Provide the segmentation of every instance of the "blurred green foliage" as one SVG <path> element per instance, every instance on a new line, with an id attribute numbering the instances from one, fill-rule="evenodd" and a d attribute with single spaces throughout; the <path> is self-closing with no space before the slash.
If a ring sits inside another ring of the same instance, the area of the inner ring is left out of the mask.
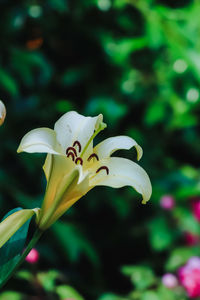
<path id="1" fill-rule="evenodd" d="M 41 168 L 44 161 L 45 155 L 16 154 L 16 150 L 21 138 L 30 130 L 37 127 L 53 127 L 55 121 L 65 112 L 73 109 L 85 115 L 95 115 L 103 112 L 108 128 L 97 138 L 97 142 L 106 137 L 125 134 L 134 138 L 144 148 L 144 156 L 140 163 L 150 176 L 153 186 L 153 195 L 151 201 L 145 206 L 141 206 L 139 195 L 129 188 L 114 190 L 107 188 L 97 188 L 89 193 L 69 210 L 65 216 L 47 231 L 37 248 L 40 253 L 40 262 L 34 267 L 24 264 L 25 277 L 18 274 L 16 278 L 10 281 L 0 295 L 0 299 L 41 299 L 60 299 L 71 298 L 77 300 L 85 299 L 114 300 L 169 300 L 188 299 L 182 289 L 169 290 L 161 284 L 161 275 L 168 271 L 175 272 L 189 257 L 200 254 L 199 245 L 187 247 L 184 238 L 185 231 L 200 235 L 199 223 L 192 216 L 190 197 L 200 195 L 199 179 L 200 151 L 199 119 L 200 107 L 199 85 L 200 81 L 200 41 L 198 37 L 200 32 L 200 2 L 196 0 L 83 0 L 20 0 L 0 0 L 1 17 L 0 22 L 0 96 L 7 108 L 7 117 L 4 125 L 0 129 L 1 146 L 0 193 L 1 217 L 10 209 L 19 206 L 30 208 L 40 206 L 45 191 L 45 179 Z M 160 197 L 165 194 L 173 195 L 176 200 L 175 208 L 170 212 L 162 210 L 159 204 Z M 134 151 L 122 151 L 118 154 L 131 159 L 137 159 Z"/>

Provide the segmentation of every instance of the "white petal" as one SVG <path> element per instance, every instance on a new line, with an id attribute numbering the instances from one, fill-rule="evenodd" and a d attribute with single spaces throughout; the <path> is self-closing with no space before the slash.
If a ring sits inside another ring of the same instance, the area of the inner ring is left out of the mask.
<path id="1" fill-rule="evenodd" d="M 74 197 L 74 191 L 79 184 L 84 180 L 87 174 L 82 172 L 82 165 L 76 165 L 72 160 L 72 159 L 65 156 L 59 155 L 52 155 L 47 158 L 44 167 L 46 175 L 48 179 L 46 191 L 41 211 L 39 223 L 39 227 L 42 229 L 47 228 L 51 222 L 51 219 L 55 212 L 59 208 L 62 203 L 62 199 L 66 198 L 65 194 L 70 197 Z"/>
<path id="2" fill-rule="evenodd" d="M 140 160 L 140 157 L 141 159 L 143 153 L 142 148 L 138 145 L 136 141 L 130 137 L 126 136 L 115 136 L 117 137 L 112 137 L 105 140 L 100 143 L 94 148 L 94 152 L 98 155 L 99 159 L 101 159 L 109 157 L 117 150 L 121 149 L 125 149 L 128 150 L 134 146 L 136 147 L 137 153 L 137 159 Z"/>
<path id="3" fill-rule="evenodd" d="M 74 186 L 74 188 L 70 191 L 69 191 L 63 196 L 62 200 L 52 216 L 50 222 L 45 226 L 50 226 L 62 215 L 77 201 L 87 193 L 92 187 L 89 186 L 89 177 L 87 174 L 82 181 L 78 184 Z"/>
<path id="4" fill-rule="evenodd" d="M 147 174 L 144 169 L 137 164 L 130 160 L 124 158 L 113 157 L 106 159 L 104 159 L 95 164 L 96 170 L 102 166 L 106 166 L 109 170 L 109 174 L 107 176 L 106 170 L 100 170 L 94 177 L 90 179 L 90 185 L 100 185 L 109 186 L 115 188 L 119 188 L 125 186 L 132 186 L 138 193 L 142 194 L 143 198 L 142 203 L 146 203 L 150 198 L 152 191 L 151 183 L 149 178 Z"/>
<path id="5" fill-rule="evenodd" d="M 17 152 L 22 152 L 35 153 L 33 152 L 42 153 L 61 154 L 62 150 L 60 145 L 58 143 L 56 138 L 56 134 L 54 130 L 47 128 L 39 128 L 31 131 L 26 134 L 22 139 L 18 149 Z"/>
<path id="6" fill-rule="evenodd" d="M 45 162 L 43 166 L 44 174 L 45 172 L 46 180 L 48 181 L 50 175 L 52 163 L 52 155 L 48 153 L 46 157 Z"/>
<path id="7" fill-rule="evenodd" d="M 85 145 L 86 145 L 90 138 L 93 134 L 98 125 L 102 120 L 102 115 L 101 115 L 94 117 L 86 117 L 81 115 L 74 111 L 70 111 L 65 114 L 55 123 L 55 127 L 54 128 L 57 134 L 57 138 L 60 144 L 62 145 L 63 149 L 65 149 L 70 146 L 76 141 L 79 141 L 81 145 L 81 150 L 83 150 Z"/>

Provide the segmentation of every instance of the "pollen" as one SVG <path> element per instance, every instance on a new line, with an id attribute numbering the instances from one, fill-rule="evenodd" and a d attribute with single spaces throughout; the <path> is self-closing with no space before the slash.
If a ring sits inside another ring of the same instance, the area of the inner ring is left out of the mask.
<path id="1" fill-rule="evenodd" d="M 103 166 L 99 168 L 98 168 L 96 172 L 97 173 L 101 171 L 102 170 L 106 170 L 107 176 L 109 174 L 109 170 L 107 166 Z"/>
<path id="2" fill-rule="evenodd" d="M 99 157 L 96 155 L 98 154 L 92 153 L 88 158 L 87 160 L 89 161 L 93 158 L 96 158 L 97 161 L 99 161 Z"/>
<path id="3" fill-rule="evenodd" d="M 70 152 L 68 151 L 72 152 L 70 151 L 74 152 L 74 155 L 77 156 L 77 153 L 75 148 L 73 147 L 68 147 L 66 150 L 66 155 Z"/>
<path id="4" fill-rule="evenodd" d="M 81 151 L 81 147 L 82 149 L 80 142 L 76 140 L 73 144 L 73 148 L 74 147 L 77 145 L 79 149 L 78 150 L 80 154 Z"/>
<path id="5" fill-rule="evenodd" d="M 75 161 L 75 162 L 77 165 L 79 161 L 82 166 L 83 164 L 83 159 L 79 157 L 77 157 Z"/>
<path id="6" fill-rule="evenodd" d="M 70 155 L 73 161 L 75 160 L 75 156 L 73 152 L 69 152 L 67 155 L 67 157 L 70 157 Z"/>

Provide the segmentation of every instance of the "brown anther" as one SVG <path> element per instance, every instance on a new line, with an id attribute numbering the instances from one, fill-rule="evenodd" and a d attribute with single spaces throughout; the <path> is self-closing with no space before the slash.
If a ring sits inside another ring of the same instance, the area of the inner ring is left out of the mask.
<path id="1" fill-rule="evenodd" d="M 87 160 L 90 161 L 94 156 L 97 160 L 98 162 L 99 160 L 99 159 L 97 155 L 98 154 L 92 153 L 88 158 Z"/>
<path id="2" fill-rule="evenodd" d="M 66 156 L 69 152 L 70 151 L 74 152 L 74 155 L 77 156 L 77 153 L 75 148 L 73 147 L 68 147 L 66 150 Z"/>
<path id="3" fill-rule="evenodd" d="M 67 155 L 67 157 L 68 157 L 72 156 L 71 157 L 74 162 L 75 156 L 73 152 L 69 152 Z"/>
<path id="4" fill-rule="evenodd" d="M 98 168 L 96 172 L 97 173 L 104 169 L 105 171 L 106 169 L 107 176 L 109 174 L 109 170 L 107 166 L 103 166 L 99 168 Z"/>
<path id="5" fill-rule="evenodd" d="M 79 160 L 80 162 L 80 164 L 83 165 L 83 159 L 79 157 L 77 157 L 75 161 L 76 165 L 78 162 Z"/>
<path id="6" fill-rule="evenodd" d="M 79 148 L 79 150 L 77 151 L 81 152 L 81 146 L 80 142 L 76 140 L 73 144 L 73 146 L 74 148 L 77 144 Z"/>

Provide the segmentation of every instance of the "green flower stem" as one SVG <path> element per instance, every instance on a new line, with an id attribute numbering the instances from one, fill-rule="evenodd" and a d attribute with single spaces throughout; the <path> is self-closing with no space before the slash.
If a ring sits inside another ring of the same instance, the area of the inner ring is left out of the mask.
<path id="1" fill-rule="evenodd" d="M 27 246 L 25 250 L 22 254 L 18 262 L 15 266 L 7 275 L 7 276 L 3 282 L 1 283 L 0 288 L 2 288 L 12 276 L 21 264 L 22 264 L 26 257 L 34 246 L 41 236 L 43 232 L 39 229 L 37 229 L 34 234 L 31 240 Z"/>

